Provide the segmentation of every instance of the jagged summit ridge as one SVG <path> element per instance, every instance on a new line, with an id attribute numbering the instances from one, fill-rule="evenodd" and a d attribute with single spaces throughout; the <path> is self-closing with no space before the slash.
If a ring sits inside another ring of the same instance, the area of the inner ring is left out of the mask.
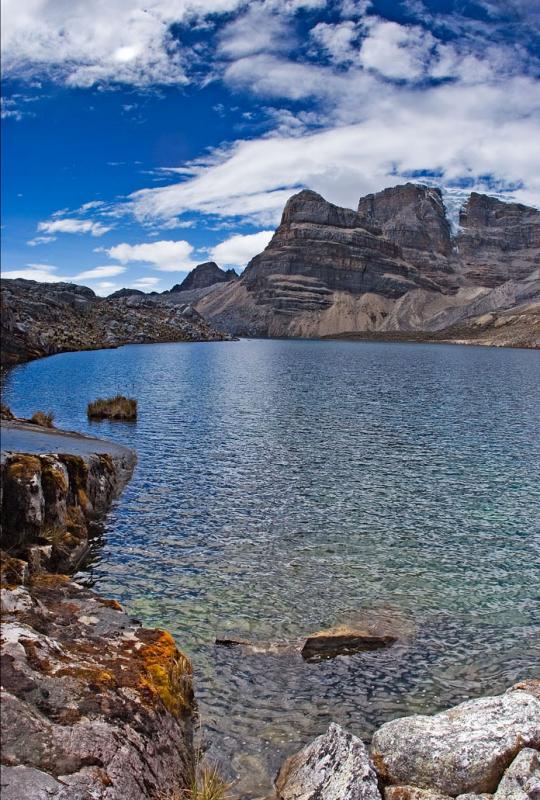
<path id="1" fill-rule="evenodd" d="M 197 302 L 196 308 L 210 320 L 237 334 L 291 336 L 314 336 L 363 331 L 443 329 L 445 319 L 465 320 L 479 297 L 486 296 L 498 311 L 501 297 L 507 298 L 506 310 L 511 308 L 511 298 L 525 293 L 531 303 L 538 281 L 531 276 L 540 266 L 540 210 L 472 193 L 461 209 L 459 230 L 453 231 L 440 188 L 408 182 L 361 198 L 356 211 L 330 203 L 313 190 L 302 190 L 288 199 L 279 225 L 265 250 L 252 259 L 238 282 L 213 290 Z M 490 294 L 493 289 L 508 284 L 504 291 Z M 522 291 L 514 284 L 526 281 Z"/>

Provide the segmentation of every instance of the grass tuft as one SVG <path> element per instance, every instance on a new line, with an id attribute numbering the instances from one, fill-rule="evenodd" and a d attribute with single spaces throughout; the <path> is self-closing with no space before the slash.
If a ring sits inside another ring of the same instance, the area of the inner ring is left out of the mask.
<path id="1" fill-rule="evenodd" d="M 110 398 L 100 398 L 88 404 L 87 410 L 87 414 L 90 419 L 134 420 L 137 418 L 137 400 L 119 394 Z"/>
<path id="2" fill-rule="evenodd" d="M 35 424 L 43 427 L 52 428 L 54 427 L 54 414 L 52 411 L 46 412 L 40 411 L 36 411 L 32 416 L 29 421 L 33 424 Z"/>
<path id="3" fill-rule="evenodd" d="M 4 420 L 11 420 L 15 419 L 14 415 L 8 406 L 2 402 L 0 405 L 0 418 Z"/>
<path id="4" fill-rule="evenodd" d="M 232 784 L 226 781 L 220 774 L 217 766 L 211 765 L 205 765 L 197 770 L 197 777 L 192 780 L 191 787 L 186 790 L 174 790 L 157 793 L 154 800 L 233 800 L 230 791 Z"/>

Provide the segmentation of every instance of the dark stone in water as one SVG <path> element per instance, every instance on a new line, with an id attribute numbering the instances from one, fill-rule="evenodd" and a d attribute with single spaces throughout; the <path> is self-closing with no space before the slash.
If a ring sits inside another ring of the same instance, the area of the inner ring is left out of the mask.
<path id="1" fill-rule="evenodd" d="M 255 653 L 277 654 L 295 652 L 299 653 L 304 660 L 313 662 L 330 659 L 342 655 L 350 655 L 358 652 L 369 651 L 390 646 L 397 641 L 397 637 L 386 633 L 375 633 L 371 631 L 357 629 L 344 625 L 317 632 L 307 637 L 288 642 L 284 641 L 257 642 L 234 637 L 216 638 L 215 644 L 219 646 L 245 648 Z"/>
<path id="2" fill-rule="evenodd" d="M 301 651 L 302 658 L 307 661 L 317 661 L 329 659 L 341 655 L 347 655 L 365 651 L 369 651 L 390 646 L 397 641 L 397 637 L 387 634 L 377 634 L 344 626 L 334 628 L 318 632 L 310 636 L 306 639 Z"/>

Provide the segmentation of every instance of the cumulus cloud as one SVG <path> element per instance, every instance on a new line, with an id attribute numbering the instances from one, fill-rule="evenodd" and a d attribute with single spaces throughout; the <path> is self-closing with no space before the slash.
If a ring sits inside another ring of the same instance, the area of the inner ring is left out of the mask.
<path id="1" fill-rule="evenodd" d="M 212 259 L 222 266 L 244 268 L 249 261 L 256 255 L 263 251 L 275 232 L 272 230 L 263 230 L 254 234 L 242 235 L 235 235 L 221 242 L 210 250 Z"/>
<path id="2" fill-rule="evenodd" d="M 219 38 L 219 51 L 220 55 L 234 59 L 261 52 L 288 50 L 294 42 L 288 17 L 284 14 L 282 6 L 274 11 L 270 4 L 261 2 L 252 2 L 245 13 L 241 15 L 226 25 L 221 32 Z"/>
<path id="3" fill-rule="evenodd" d="M 72 218 L 66 218 L 39 222 L 37 228 L 38 231 L 48 234 L 61 233 L 89 233 L 93 236 L 98 237 L 103 235 L 111 230 L 111 226 L 106 226 L 101 223 L 87 220 Z M 37 237 L 37 240 L 33 240 L 34 244 L 43 243 L 44 237 Z"/>
<path id="4" fill-rule="evenodd" d="M 154 242 L 131 245 L 125 242 L 105 250 L 109 257 L 124 264 L 132 262 L 142 262 L 153 265 L 157 269 L 161 271 L 190 271 L 195 265 L 191 258 L 194 247 L 185 240 L 173 241 L 162 240 Z"/>
<path id="5" fill-rule="evenodd" d="M 3 0 L 2 32 L 3 68 L 6 77 L 27 77 L 43 74 L 71 86 L 86 87 L 99 83 L 118 82 L 140 86 L 186 83 L 185 55 L 179 42 L 171 33 L 171 26 L 201 15 L 229 12 L 239 5 L 240 0 L 148 0 L 144 3 L 133 0 L 102 0 L 90 3 L 85 0 L 62 2 L 55 0 Z"/>

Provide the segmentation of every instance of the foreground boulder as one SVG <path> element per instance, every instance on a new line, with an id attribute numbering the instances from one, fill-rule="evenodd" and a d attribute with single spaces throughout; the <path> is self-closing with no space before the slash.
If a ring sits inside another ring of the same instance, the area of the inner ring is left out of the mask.
<path id="1" fill-rule="evenodd" d="M 162 793 L 187 789 L 193 773 L 192 717 L 195 713 L 190 662 L 176 647 L 171 635 L 163 631 L 145 629 L 128 617 L 115 601 L 107 601 L 59 575 L 37 575 L 28 586 L 3 589 L 1 653 L 2 667 L 2 760 L 1 795 L 4 800 L 48 798 L 71 800 L 142 800 Z"/>
<path id="2" fill-rule="evenodd" d="M 496 791 L 505 771 L 523 747 L 540 748 L 540 701 L 527 690 L 516 688 L 502 695 L 469 701 L 433 716 L 413 716 L 394 720 L 382 726 L 374 735 L 371 753 L 374 765 L 381 779 L 391 785 L 404 785 L 437 791 L 452 796 L 468 793 L 491 793 Z"/>
<path id="3" fill-rule="evenodd" d="M 0 566 L 2 628 L 0 637 L 2 765 L 0 783 L 2 800 L 141 800 L 184 797 L 194 778 L 193 720 L 196 714 L 190 661 L 178 649 L 166 631 L 146 629 L 125 614 L 116 601 L 103 599 L 58 573 L 61 569 L 72 572 L 88 549 L 96 520 L 103 516 L 128 480 L 136 460 L 133 452 L 119 445 L 78 435 L 10 422 L 3 428 L 2 479 L 2 520 Z M 13 452 L 24 444 L 30 452 Z"/>
<path id="4" fill-rule="evenodd" d="M 279 800 L 382 800 L 377 785 L 377 777 L 370 763 L 366 748 L 359 739 L 343 730 L 339 725 L 332 723 L 327 732 L 285 762 L 276 779 L 276 789 Z"/>
<path id="5" fill-rule="evenodd" d="M 540 796 L 540 755 L 537 751 L 530 748 L 525 748 L 519 753 L 505 773 L 494 796 L 494 800 L 538 800 Z"/>

